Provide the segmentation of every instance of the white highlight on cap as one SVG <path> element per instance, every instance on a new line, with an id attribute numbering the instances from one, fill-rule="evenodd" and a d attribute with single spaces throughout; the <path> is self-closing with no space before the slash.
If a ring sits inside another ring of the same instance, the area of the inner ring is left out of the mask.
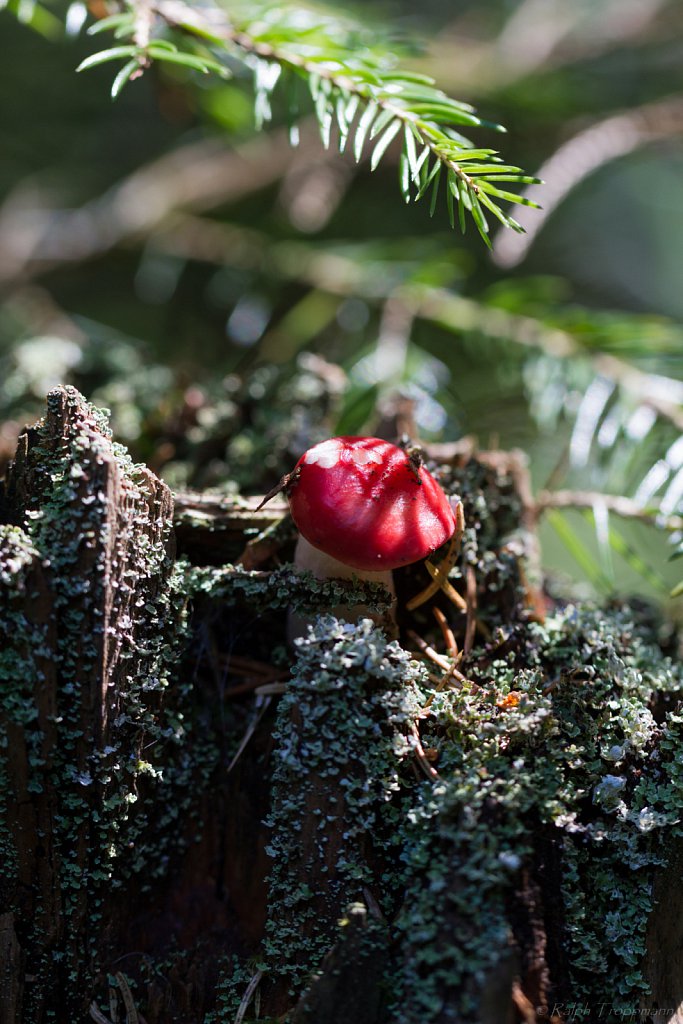
<path id="1" fill-rule="evenodd" d="M 324 468 L 330 468 L 338 463 L 340 460 L 343 443 L 337 439 L 330 439 L 315 446 L 308 451 L 304 458 L 304 462 L 308 464 L 316 464 Z"/>
<path id="2" fill-rule="evenodd" d="M 316 464 L 323 468 L 330 468 L 336 465 L 341 461 L 361 466 L 367 465 L 371 463 L 379 464 L 383 463 L 383 457 L 378 451 L 351 444 L 346 446 L 340 439 L 330 439 L 315 446 L 306 453 L 304 460 L 306 464 Z"/>
<path id="3" fill-rule="evenodd" d="M 354 448 L 348 451 L 348 460 L 358 465 L 365 465 L 372 463 L 381 464 L 383 460 L 382 456 L 377 452 L 373 450 L 358 448 Z"/>

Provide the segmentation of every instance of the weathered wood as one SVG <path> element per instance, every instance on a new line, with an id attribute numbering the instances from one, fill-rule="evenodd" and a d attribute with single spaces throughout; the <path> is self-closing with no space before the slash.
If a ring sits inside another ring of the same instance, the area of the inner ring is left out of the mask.
<path id="1" fill-rule="evenodd" d="M 263 509 L 256 510 L 262 498 L 232 498 L 198 492 L 179 492 L 174 495 L 174 525 L 179 554 L 188 556 L 194 564 L 220 564 L 237 561 L 242 554 L 241 562 L 249 569 L 257 568 L 261 562 L 254 555 L 254 539 L 265 531 L 275 531 L 288 514 L 288 504 L 284 498 L 274 498 Z M 266 558 L 272 554 L 277 546 L 268 546 Z M 249 547 L 245 549 L 245 540 L 251 540 Z M 293 525 L 289 534 L 294 537 Z"/>
<path id="2" fill-rule="evenodd" d="M 389 936 L 386 924 L 368 919 L 368 912 L 363 904 L 350 907 L 344 921 L 341 937 L 324 960 L 319 974 L 299 1001 L 292 1014 L 292 1024 L 349 1024 L 378 1024 L 382 1010 L 382 990 L 383 978 L 389 963 Z"/>
<path id="3" fill-rule="evenodd" d="M 641 1007 L 650 1012 L 655 1021 L 662 1019 L 668 1024 L 683 1024 L 683 843 L 679 840 L 674 847 L 668 866 L 659 874 L 654 887 L 655 905 L 649 919 L 643 973 L 651 988 L 651 993 L 642 999 Z M 659 1011 L 658 1017 L 653 1011 Z"/>
<path id="4" fill-rule="evenodd" d="M 138 683 L 153 669 L 157 651 L 148 642 L 155 605 L 172 571 L 171 494 L 147 469 L 134 468 L 114 446 L 103 422 L 72 388 L 59 388 L 49 394 L 46 420 L 21 435 L 17 457 L 0 489 L 0 514 L 6 526 L 0 538 L 0 566 L 5 566 L 3 661 L 0 668 L 3 731 L 7 740 L 5 825 L 15 867 L 6 872 L 5 923 L 13 918 L 15 939 L 5 943 L 6 972 L 12 976 L 16 1019 L 38 1024 L 48 1012 L 73 1016 L 84 1009 L 75 992 L 85 998 L 93 951 L 103 929 L 114 929 L 116 905 L 109 907 L 106 921 L 99 916 L 102 887 L 117 880 L 111 856 L 121 848 L 120 815 L 112 811 L 128 798 L 120 792 L 119 758 L 128 764 L 133 787 L 147 736 L 141 719 L 158 703 L 158 693 L 141 696 Z M 23 681 L 15 678 L 23 665 Z"/>

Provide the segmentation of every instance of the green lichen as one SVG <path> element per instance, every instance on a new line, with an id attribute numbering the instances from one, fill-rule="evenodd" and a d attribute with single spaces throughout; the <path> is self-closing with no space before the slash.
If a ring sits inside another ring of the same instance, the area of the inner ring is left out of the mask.
<path id="1" fill-rule="evenodd" d="M 572 991 L 559 995 L 612 1006 L 614 1013 L 635 1004 L 647 988 L 640 970 L 655 867 L 666 861 L 667 843 L 682 830 L 679 822 L 683 788 L 683 717 L 671 707 L 656 721 L 652 709 L 662 695 L 683 692 L 683 672 L 638 634 L 627 611 L 613 613 L 569 607 L 544 624 L 528 626 L 523 647 L 508 658 L 493 662 L 479 677 L 480 686 L 435 695 L 426 742 L 440 750 L 439 780 L 423 788 L 407 822 L 405 854 L 408 867 L 406 901 L 398 922 L 403 956 L 397 969 L 402 1000 L 394 1018 L 398 1024 L 432 1020 L 463 1022 L 476 1019 L 476 994 L 470 982 L 493 974 L 510 941 L 509 901 L 523 866 L 542 876 L 544 851 L 554 846 L 563 900 L 563 940 Z"/>
<path id="2" fill-rule="evenodd" d="M 64 930 L 56 940 L 40 933 L 40 922 L 22 921 L 29 972 L 35 980 L 28 990 L 26 1013 L 38 1015 L 38 1005 L 80 1007 L 84 982 L 96 956 L 103 925 L 100 908 L 109 893 L 137 874 L 143 887 L 164 873 L 169 853 L 177 845 L 183 813 L 191 804 L 189 785 L 190 765 L 184 749 L 188 687 L 173 677 L 178 650 L 182 648 L 185 610 L 182 572 L 172 565 L 167 544 L 170 521 L 159 531 L 152 527 L 160 509 L 150 506 L 144 475 L 120 446 L 112 445 L 104 414 L 85 405 L 75 392 L 69 391 L 68 442 L 56 447 L 48 431 L 52 404 L 62 401 L 57 393 L 48 397 L 48 420 L 39 426 L 29 457 L 32 486 L 23 529 L 3 528 L 0 551 L 0 619 L 4 642 L 0 654 L 1 763 L 10 801 L 17 780 L 9 758 L 8 741 L 19 729 L 27 748 L 28 794 L 50 793 L 51 845 Z M 101 726 L 93 691 L 102 672 L 104 649 L 108 652 L 106 706 L 109 721 Z M 104 491 L 103 466 L 113 464 L 122 503 L 114 518 Z M 38 708 L 45 687 L 54 694 L 55 712 L 41 719 Z M 31 602 L 40 584 L 41 616 L 32 621 Z M 104 590 L 114 575 L 115 587 L 108 596 Z M 129 544 L 135 528 L 138 542 Z"/>
<path id="3" fill-rule="evenodd" d="M 269 881 L 269 917 L 260 964 L 270 980 L 277 979 L 294 993 L 300 992 L 336 939 L 340 920 L 348 906 L 364 899 L 364 887 L 371 886 L 376 900 L 386 913 L 395 913 L 395 865 L 400 853 L 402 766 L 411 751 L 406 731 L 421 705 L 424 672 L 396 642 L 389 642 L 368 618 L 353 625 L 329 616 L 316 619 L 304 640 L 298 642 L 298 652 L 288 690 L 280 701 L 273 737 L 276 744 L 272 777 L 273 791 L 268 852 L 273 861 Z M 246 985 L 246 976 L 238 971 L 223 978 L 223 1020 L 231 1020 Z"/>
<path id="4" fill-rule="evenodd" d="M 406 732 L 421 705 L 423 672 L 395 642 L 389 643 L 367 618 L 355 625 L 329 617 L 317 619 L 300 647 L 288 690 L 280 703 L 274 737 L 276 745 L 269 854 L 273 861 L 269 882 L 270 914 L 263 957 L 298 987 L 327 951 L 345 907 L 363 899 L 363 886 L 377 884 L 376 848 L 398 851 L 396 829 L 402 819 L 396 797 L 401 792 L 400 765 L 411 751 Z M 374 897 L 387 913 L 391 911 L 394 899 L 393 876 L 390 870 Z M 316 831 L 302 846 L 301 827 L 306 818 Z M 316 883 L 324 895 L 325 915 L 313 897 Z M 329 835 L 334 834 L 337 845 L 331 850 Z M 291 886 L 294 875 L 300 878 L 299 886 Z"/>
<path id="5" fill-rule="evenodd" d="M 203 598 L 218 602 L 227 607 L 241 606 L 273 610 L 291 609 L 304 612 L 323 611 L 337 605 L 351 605 L 362 604 L 374 611 L 383 612 L 391 605 L 391 597 L 382 584 L 358 580 L 317 579 L 311 572 L 295 570 L 290 564 L 271 571 L 248 571 L 240 566 L 228 565 L 217 567 L 186 567 L 185 581 L 188 594 L 195 599 Z"/>
<path id="6" fill-rule="evenodd" d="M 516 646 L 506 655 L 471 668 L 472 685 L 435 692 L 398 644 L 389 644 L 367 620 L 355 626 L 320 618 L 300 647 L 291 685 L 278 710 L 271 818 L 269 920 L 259 964 L 268 979 L 285 979 L 293 999 L 299 996 L 340 936 L 337 921 L 350 903 L 367 901 L 367 886 L 393 930 L 392 959 L 384 987 L 396 997 L 379 1019 L 397 1024 L 477 1021 L 482 993 L 515 946 L 515 915 L 510 912 L 525 871 L 550 897 L 561 891 L 560 931 L 570 989 L 553 995 L 611 1007 L 615 1020 L 647 991 L 641 968 L 655 870 L 666 862 L 669 841 L 681 834 L 680 809 L 683 799 L 683 717 L 675 705 L 683 690 L 683 675 L 638 628 L 627 610 L 609 612 L 569 606 L 541 624 L 518 626 Z M 416 782 L 411 766 L 410 724 L 421 717 L 422 743 L 438 753 L 438 779 Z M 230 1020 L 249 976 L 239 972 L 223 986 L 225 1020 Z M 429 715 L 419 713 L 431 696 Z M 313 838 L 303 833 L 314 822 Z"/>

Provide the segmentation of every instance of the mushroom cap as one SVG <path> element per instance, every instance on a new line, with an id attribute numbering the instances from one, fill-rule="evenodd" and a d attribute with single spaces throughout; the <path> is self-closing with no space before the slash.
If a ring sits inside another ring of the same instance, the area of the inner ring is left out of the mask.
<path id="1" fill-rule="evenodd" d="M 454 513 L 442 489 L 426 469 L 411 460 L 405 450 L 381 439 L 370 437 L 337 437 L 315 445 L 302 456 L 291 475 L 288 494 L 292 516 L 300 532 L 310 544 L 346 565 L 365 572 L 389 570 L 426 558 L 451 537 L 455 528 Z"/>

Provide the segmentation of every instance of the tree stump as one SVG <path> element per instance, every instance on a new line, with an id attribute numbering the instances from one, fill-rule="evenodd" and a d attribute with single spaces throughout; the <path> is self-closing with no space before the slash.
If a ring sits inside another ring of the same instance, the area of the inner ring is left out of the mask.
<path id="1" fill-rule="evenodd" d="M 2 731 L 5 738 L 2 903 L 3 1024 L 24 1020 L 39 1024 L 59 1011 L 73 1020 L 83 1018 L 95 951 L 107 932 L 115 933 L 118 910 L 114 893 L 135 856 L 137 804 L 156 771 L 146 750 L 158 728 L 164 657 L 172 618 L 169 585 L 173 570 L 172 501 L 169 489 L 144 468 L 136 467 L 111 439 L 105 423 L 71 387 L 51 391 L 45 421 L 21 434 L 17 455 L 0 492 L 0 571 L 2 579 L 0 681 L 2 696 Z"/>
<path id="2" fill-rule="evenodd" d="M 286 1013 L 294 1024 L 547 1024 L 680 1021 L 683 998 L 680 893 L 683 786 L 683 676 L 658 650 L 652 630 L 632 609 L 589 609 L 548 601 L 528 581 L 535 554 L 533 502 L 519 453 L 478 453 L 465 443 L 427 449 L 444 489 L 464 500 L 467 526 L 450 599 L 442 592 L 409 614 L 405 604 L 426 582 L 420 565 L 396 572 L 402 645 L 392 644 L 370 624 L 320 618 L 295 652 L 286 648 L 285 619 L 290 607 L 314 617 L 339 604 L 383 602 L 380 591 L 301 576 L 288 565 L 295 537 L 283 503 L 256 512 L 257 499 L 179 494 L 175 514 L 169 489 L 112 441 L 104 418 L 70 388 L 59 388 L 49 394 L 46 418 L 22 434 L 15 461 L 0 489 L 0 1024 L 127 1020 L 150 1024 L 224 1024 Z M 455 665 L 437 614 L 466 654 Z"/>

